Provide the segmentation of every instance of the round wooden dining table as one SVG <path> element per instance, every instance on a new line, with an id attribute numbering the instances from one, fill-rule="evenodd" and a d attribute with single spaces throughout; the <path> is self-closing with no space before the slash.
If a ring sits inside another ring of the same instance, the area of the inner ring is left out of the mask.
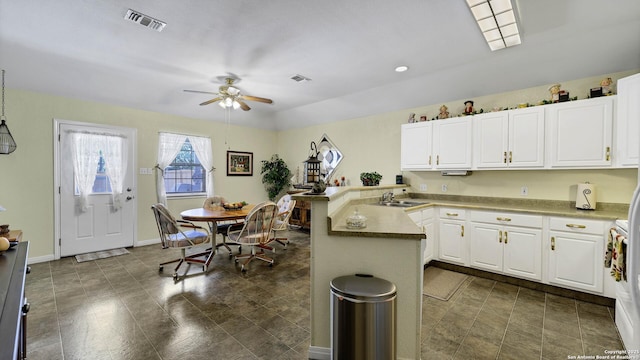
<path id="1" fill-rule="evenodd" d="M 254 204 L 249 204 L 238 210 L 226 210 L 222 207 L 217 207 L 209 209 L 204 207 L 185 210 L 180 213 L 180 215 L 184 220 L 198 222 L 205 222 L 209 225 L 210 231 L 215 242 L 216 234 L 217 236 L 218 223 L 228 221 L 244 219 L 254 207 Z M 228 245 L 224 241 L 224 235 L 222 244 L 217 244 L 216 247 L 224 246 L 228 250 L 231 256 L 231 250 Z"/>

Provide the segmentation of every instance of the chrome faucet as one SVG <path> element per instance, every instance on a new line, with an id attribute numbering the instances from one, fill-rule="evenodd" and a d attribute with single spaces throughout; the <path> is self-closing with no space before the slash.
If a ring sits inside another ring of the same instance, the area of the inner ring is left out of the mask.
<path id="1" fill-rule="evenodd" d="M 395 200 L 394 199 L 394 193 L 391 191 L 387 192 L 386 192 L 383 194 L 382 195 L 381 201 L 383 202 L 387 202 Z"/>

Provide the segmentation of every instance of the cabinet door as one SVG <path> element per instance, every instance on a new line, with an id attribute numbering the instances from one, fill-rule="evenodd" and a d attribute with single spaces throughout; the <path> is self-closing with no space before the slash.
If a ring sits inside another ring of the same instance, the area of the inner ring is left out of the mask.
<path id="1" fill-rule="evenodd" d="M 474 124 L 473 125 L 473 143 L 474 153 L 473 160 L 475 168 L 503 168 L 508 166 L 507 161 L 507 154 L 509 134 L 508 127 L 509 120 L 508 111 L 497 112 L 477 115 L 473 117 Z"/>
<path id="2" fill-rule="evenodd" d="M 526 168 L 538 168 L 544 166 L 544 143 L 544 107 L 533 107 L 513 110 L 509 110 L 509 146 L 507 154 L 507 162 L 509 167 Z"/>
<path id="3" fill-rule="evenodd" d="M 503 235 L 504 251 L 503 262 L 504 264 L 503 269 L 504 273 L 514 275 L 523 278 L 540 281 L 542 278 L 542 233 L 541 229 L 536 229 L 506 226 L 504 229 Z"/>
<path id="4" fill-rule="evenodd" d="M 609 167 L 611 163 L 611 154 L 613 107 L 613 97 L 604 97 L 551 105 L 546 107 L 547 125 L 549 129 L 549 138 L 551 142 L 549 149 L 550 167 Z"/>
<path id="5" fill-rule="evenodd" d="M 427 237 L 426 242 L 426 246 L 424 254 L 424 265 L 435 259 L 436 240 L 435 235 L 436 237 L 435 230 L 435 223 L 433 218 L 423 221 L 423 229 Z"/>
<path id="6" fill-rule="evenodd" d="M 401 170 L 427 170 L 432 168 L 431 161 L 432 156 L 431 152 L 432 144 L 432 126 L 431 122 L 419 122 L 421 123 L 405 124 L 401 125 Z"/>
<path id="7" fill-rule="evenodd" d="M 436 158 L 435 169 L 470 169 L 472 164 L 472 127 L 471 116 L 467 117 L 434 121 L 433 136 L 434 134 L 433 154 Z"/>
<path id="8" fill-rule="evenodd" d="M 465 265 L 467 260 L 466 249 L 464 245 L 464 222 L 440 219 L 438 242 L 440 260 Z"/>
<path id="9" fill-rule="evenodd" d="M 480 223 L 471 222 L 470 225 L 470 231 L 469 235 L 470 247 L 469 261 L 471 266 L 496 272 L 502 272 L 503 266 L 503 233 L 502 226 Z"/>
<path id="10" fill-rule="evenodd" d="M 615 160 L 616 166 L 625 167 L 637 167 L 640 159 L 639 154 L 640 149 L 638 139 L 638 134 L 640 134 L 640 100 L 640 73 L 635 75 L 618 80 L 617 84 L 618 96 L 617 94 L 616 131 L 617 139 L 614 143 L 617 155 Z"/>
<path id="11" fill-rule="evenodd" d="M 547 252 L 549 256 L 549 269 L 548 274 L 550 283 L 568 287 L 601 293 L 603 290 L 603 278 L 604 268 L 602 264 L 604 244 L 603 235 L 593 235 L 555 231 L 550 231 L 550 247 Z"/>

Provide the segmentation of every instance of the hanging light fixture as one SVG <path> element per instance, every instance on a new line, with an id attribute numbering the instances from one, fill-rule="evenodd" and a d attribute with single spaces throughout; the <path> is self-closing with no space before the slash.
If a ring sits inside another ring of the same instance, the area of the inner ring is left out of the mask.
<path id="1" fill-rule="evenodd" d="M 10 154 L 15 150 L 17 146 L 6 124 L 5 109 L 5 71 L 3 68 L 2 73 L 2 112 L 0 116 L 1 123 L 0 124 L 0 154 Z"/>

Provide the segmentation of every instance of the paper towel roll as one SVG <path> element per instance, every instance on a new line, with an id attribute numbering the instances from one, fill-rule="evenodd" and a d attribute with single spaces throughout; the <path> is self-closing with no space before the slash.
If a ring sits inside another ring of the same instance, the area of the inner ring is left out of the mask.
<path id="1" fill-rule="evenodd" d="M 596 210 L 596 190 L 594 184 L 586 183 L 577 185 L 576 202 L 576 208 L 586 210 Z"/>

